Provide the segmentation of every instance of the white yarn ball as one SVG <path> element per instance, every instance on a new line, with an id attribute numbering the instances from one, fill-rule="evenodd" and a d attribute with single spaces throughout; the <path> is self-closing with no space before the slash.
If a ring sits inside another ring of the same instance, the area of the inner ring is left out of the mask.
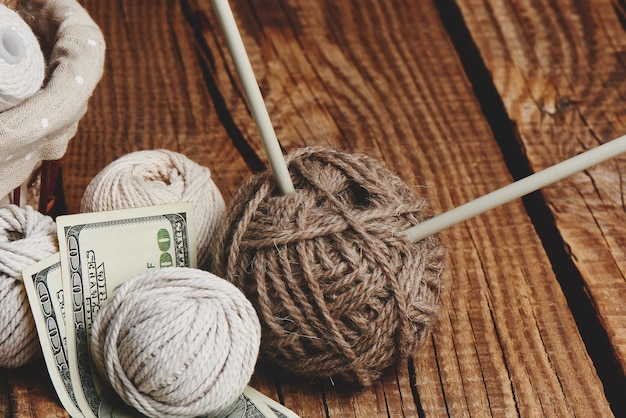
<path id="1" fill-rule="evenodd" d="M 41 89 L 45 76 L 45 62 L 41 47 L 33 31 L 17 13 L 4 5 L 0 3 L 0 112 L 12 108 Z"/>
<path id="2" fill-rule="evenodd" d="M 120 286 L 112 298 L 103 305 L 93 324 L 91 340 L 91 350 L 94 361 L 101 374 L 106 377 L 123 400 L 149 417 L 189 417 L 219 413 L 233 404 L 249 382 L 254 370 L 260 345 L 260 324 L 253 306 L 234 285 L 206 271 L 182 267 L 171 267 L 157 270 L 148 270 Z"/>
<path id="3" fill-rule="evenodd" d="M 191 201 L 195 206 L 195 225 L 197 233 L 198 258 L 199 268 L 207 269 L 209 262 L 208 248 L 214 231 L 225 209 L 225 202 L 219 190 L 211 178 L 211 174 L 209 169 L 194 162 L 182 154 L 167 150 L 155 150 L 137 151 L 126 155 L 112 162 L 93 178 L 82 197 L 81 212 L 95 212 Z"/>
<path id="4" fill-rule="evenodd" d="M 0 208 L 0 367 L 12 368 L 21 366 L 40 356 L 41 351 L 34 321 L 23 282 L 22 273 L 23 269 L 58 251 L 57 246 L 56 224 L 53 219 L 38 212 L 29 206 L 22 208 L 15 205 Z"/>

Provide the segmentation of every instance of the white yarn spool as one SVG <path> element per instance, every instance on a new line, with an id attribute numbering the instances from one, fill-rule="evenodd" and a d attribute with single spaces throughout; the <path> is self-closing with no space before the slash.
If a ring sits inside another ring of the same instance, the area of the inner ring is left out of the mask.
<path id="1" fill-rule="evenodd" d="M 58 251 L 57 244 L 56 226 L 53 220 L 28 206 L 21 208 L 15 205 L 10 205 L 0 209 L 0 368 L 5 367 L 11 368 L 21 366 L 40 356 L 41 351 L 34 321 L 23 282 L 22 273 L 23 269 Z"/>
<path id="2" fill-rule="evenodd" d="M 194 203 L 195 221 L 197 232 L 198 256 L 199 267 L 204 269 L 208 268 L 208 249 L 212 235 L 225 209 L 224 200 L 219 190 L 211 178 L 211 173 L 209 169 L 194 162 L 182 154 L 167 150 L 155 150 L 137 151 L 123 156 L 112 162 L 93 178 L 82 197 L 81 212 L 94 212 L 190 201 Z"/>
<path id="3" fill-rule="evenodd" d="M 45 62 L 40 45 L 33 31 L 17 13 L 0 3 L 0 112 L 10 109 L 40 90 L 45 76 Z"/>
<path id="4" fill-rule="evenodd" d="M 93 324 L 91 340 L 91 350 L 94 361 L 100 373 L 107 378 L 122 399 L 145 415 L 152 417 L 192 417 L 219 413 L 233 404 L 249 382 L 254 370 L 260 345 L 260 324 L 254 308 L 241 292 L 231 283 L 203 270 L 177 267 L 146 271 L 120 286 L 112 298 L 103 305 Z"/>

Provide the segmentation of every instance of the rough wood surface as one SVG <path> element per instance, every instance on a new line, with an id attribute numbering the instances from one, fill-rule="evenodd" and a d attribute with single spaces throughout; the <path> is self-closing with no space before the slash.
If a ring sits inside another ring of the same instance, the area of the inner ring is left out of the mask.
<path id="1" fill-rule="evenodd" d="M 42 360 L 15 370 L 0 370 L 0 416 L 7 417 L 54 418 L 66 417 L 67 413 L 59 404 Z"/>
<path id="2" fill-rule="evenodd" d="M 432 201 L 433 213 L 444 211 L 513 181 L 491 127 L 490 116 L 473 90 L 471 74 L 464 67 L 434 1 L 372 0 L 365 5 L 358 1 L 232 0 L 232 5 L 281 143 L 287 151 L 306 145 L 327 144 L 376 156 Z M 441 239 L 449 249 L 441 321 L 431 341 L 409 361 L 389 370 L 381 381 L 366 389 L 348 388 L 328 380 L 301 379 L 261 361 L 250 384 L 305 417 L 525 416 L 609 416 L 613 413 L 552 266 L 522 202 L 514 202 L 441 233 Z M 103 29 L 108 45 L 105 76 L 90 102 L 90 107 L 62 163 L 68 211 L 77 212 L 81 196 L 90 179 L 104 166 L 123 154 L 140 149 L 170 148 L 208 166 L 227 201 L 243 178 L 267 164 L 209 0 L 117 2 L 87 0 L 83 3 Z M 46 369 L 34 365 L 22 370 L 0 372 L 0 416 L 64 416 L 47 379 L 35 377 Z M 498 37 L 486 51 L 506 51 L 511 45 Z M 534 52 L 547 60 L 560 60 L 557 48 Z M 489 8 L 485 2 L 467 0 L 461 10 Z M 543 163 L 552 164 L 566 155 L 552 150 Z M 555 139 L 551 130 L 534 133 L 547 143 Z M 575 5 L 563 5 L 559 13 L 568 18 Z M 595 19 L 591 9 L 581 12 L 582 21 Z M 611 251 L 611 245 L 599 241 L 600 251 Z M 499 65 L 516 68 L 514 61 L 502 60 Z M 578 190 L 585 198 L 594 191 Z M 598 217 L 601 208 L 589 212 Z"/>
<path id="3" fill-rule="evenodd" d="M 598 0 L 583 3 L 566 0 L 526 2 L 474 1 L 460 0 L 459 4 L 468 27 L 502 100 L 509 118 L 514 122 L 532 170 L 536 171 L 626 133 L 624 98 L 626 91 L 626 64 L 624 60 L 626 48 L 626 3 L 620 1 Z M 570 255 L 581 275 L 602 324 L 608 335 L 623 372 L 626 372 L 626 229 L 621 228 L 626 220 L 624 198 L 626 190 L 623 176 L 626 169 L 626 157 L 621 156 L 544 190 L 544 197 Z"/>

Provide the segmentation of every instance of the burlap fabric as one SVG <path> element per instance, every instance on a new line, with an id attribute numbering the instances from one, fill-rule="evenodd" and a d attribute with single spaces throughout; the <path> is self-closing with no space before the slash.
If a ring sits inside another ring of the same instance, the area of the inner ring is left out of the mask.
<path id="1" fill-rule="evenodd" d="M 73 0 L 25 0 L 18 3 L 16 10 L 31 27 L 41 43 L 43 52 L 47 62 L 47 73 L 43 88 L 36 94 L 15 107 L 0 113 L 0 201 L 12 190 L 26 181 L 41 161 L 60 159 L 65 153 L 69 140 L 75 135 L 79 121 L 87 110 L 87 103 L 102 75 L 104 63 L 105 42 L 100 29 L 80 4 Z"/>

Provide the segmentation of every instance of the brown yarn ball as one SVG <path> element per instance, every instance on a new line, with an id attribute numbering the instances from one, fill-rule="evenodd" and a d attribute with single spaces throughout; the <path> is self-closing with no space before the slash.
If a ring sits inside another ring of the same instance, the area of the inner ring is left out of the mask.
<path id="1" fill-rule="evenodd" d="M 18 2 L 18 0 L 0 0 L 0 4 L 3 4 L 9 8 L 13 10 L 15 10 L 17 6 Z"/>
<path id="2" fill-rule="evenodd" d="M 226 211 L 227 215 L 216 236 L 212 252 L 214 272 L 237 285 L 254 305 L 262 325 L 261 355 L 290 371 L 301 376 L 331 377 L 366 387 L 380 377 L 384 369 L 409 356 L 429 337 L 435 323 L 440 304 L 439 297 L 445 250 L 434 236 L 413 244 L 401 233 L 426 219 L 428 207 L 426 199 L 415 196 L 406 184 L 372 157 L 347 153 L 324 147 L 311 147 L 298 150 L 285 157 L 297 192 L 281 196 L 271 173 L 267 172 L 249 178 L 239 189 Z"/>

